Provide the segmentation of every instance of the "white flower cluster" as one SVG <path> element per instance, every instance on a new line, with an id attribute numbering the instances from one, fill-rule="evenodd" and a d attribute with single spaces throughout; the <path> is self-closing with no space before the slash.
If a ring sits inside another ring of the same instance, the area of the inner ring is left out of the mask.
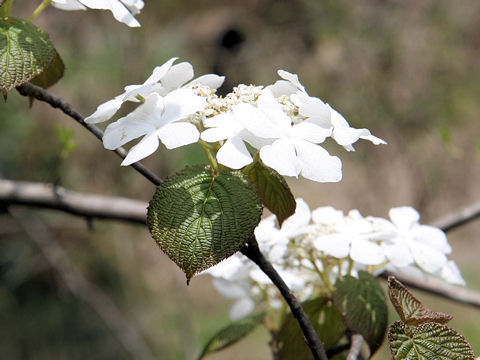
<path id="1" fill-rule="evenodd" d="M 361 269 L 377 274 L 385 270 L 422 276 L 428 275 L 441 278 L 450 283 L 461 285 L 465 283 L 455 262 L 446 258 L 451 252 L 445 233 L 437 228 L 419 223 L 419 213 L 411 207 L 392 208 L 389 213 L 390 220 L 374 217 L 362 217 L 358 210 L 352 210 L 345 216 L 343 212 L 330 207 L 322 207 L 310 212 L 309 206 L 301 199 L 297 199 L 297 211 L 278 228 L 275 216 L 268 217 L 261 221 L 255 232 L 260 249 L 273 264 L 287 284 L 302 302 L 312 295 L 328 291 L 337 278 L 349 274 L 355 277 Z M 257 303 L 266 301 L 270 307 L 276 308 L 282 305 L 279 294 L 266 276 L 258 268 L 255 264 L 240 254 L 236 254 L 204 272 L 213 276 L 216 289 L 224 296 L 236 300 L 230 312 L 231 319 L 238 319 L 250 313 Z"/>
<path id="2" fill-rule="evenodd" d="M 110 119 L 125 101 L 144 102 L 137 109 L 107 127 L 103 141 L 106 149 L 115 149 L 136 138 L 145 136 L 138 144 L 132 147 L 122 165 L 128 165 L 150 155 L 158 148 L 159 140 L 169 149 L 193 143 L 199 140 L 218 144 L 217 162 L 232 169 L 239 169 L 252 162 L 253 158 L 246 144 L 259 151 L 259 156 L 265 164 L 285 176 L 300 176 L 320 182 L 335 182 L 341 180 L 342 175 L 340 158 L 329 154 L 320 144 L 329 136 L 349 151 L 354 150 L 352 144 L 363 138 L 377 144 L 384 144 L 384 141 L 372 135 L 369 130 L 351 128 L 346 120 L 327 104 L 317 98 L 309 96 L 295 75 L 282 70 L 278 72 L 282 79 L 267 87 L 240 85 L 225 97 L 215 96 L 215 90 L 223 83 L 224 77 L 209 74 L 188 82 L 194 76 L 191 64 L 184 62 L 173 66 L 174 58 L 156 68 L 144 84 L 127 86 L 124 93 L 99 106 L 96 112 L 85 120 L 89 123 L 96 123 Z"/>
<path id="3" fill-rule="evenodd" d="M 140 23 L 135 19 L 134 15 L 138 14 L 144 5 L 143 0 L 53 0 L 52 5 L 57 8 L 64 10 L 86 10 L 86 8 L 110 10 L 116 20 L 125 24 L 131 27 L 139 27 Z"/>

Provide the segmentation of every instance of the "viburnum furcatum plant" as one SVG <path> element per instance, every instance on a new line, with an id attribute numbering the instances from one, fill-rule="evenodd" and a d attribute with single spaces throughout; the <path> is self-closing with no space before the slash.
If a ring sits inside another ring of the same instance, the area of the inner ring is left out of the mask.
<path id="1" fill-rule="evenodd" d="M 122 166 L 132 165 L 152 154 L 163 144 L 168 150 L 199 142 L 210 164 L 190 166 L 168 177 L 157 188 L 148 208 L 147 221 L 151 234 L 161 248 L 185 273 L 188 281 L 198 273 L 213 275 L 215 288 L 224 296 L 235 301 L 230 312 L 233 322 L 214 336 L 204 348 L 200 357 L 221 349 L 239 340 L 262 322 L 270 331 L 272 351 L 275 359 L 345 358 L 354 336 L 360 335 L 368 346 L 369 357 L 379 348 L 387 331 L 387 310 L 385 296 L 375 277 L 385 272 L 437 277 L 454 284 L 465 285 L 456 264 L 446 256 L 452 251 L 442 230 L 419 223 L 420 215 L 411 207 L 392 208 L 389 213 L 390 220 L 374 217 L 363 217 L 357 209 L 346 214 L 329 206 L 311 210 L 303 199 L 295 199 L 283 176 L 301 177 L 317 182 L 339 182 L 342 178 L 341 159 L 332 155 L 322 146 L 329 137 L 347 151 L 354 151 L 353 144 L 361 139 L 380 145 L 386 143 L 366 129 L 352 128 L 344 117 L 328 104 L 308 93 L 295 74 L 279 69 L 280 80 L 268 86 L 239 84 L 227 96 L 218 96 L 215 91 L 223 84 L 224 76 L 209 74 L 195 78 L 192 65 L 173 58 L 156 68 L 143 84 L 126 86 L 123 93 L 100 105 L 93 114 L 84 119 L 88 125 L 111 120 L 126 101 L 139 104 L 132 112 L 109 123 L 102 137 L 104 148 L 113 150 L 140 138 L 125 155 Z M 134 16 L 144 7 L 142 0 L 56 0 L 44 1 L 27 21 L 9 16 L 13 0 L 2 1 L 0 24 L 0 66 L 3 74 L 0 89 L 4 94 L 16 87 L 22 93 L 28 92 L 27 81 L 45 88 L 57 81 L 63 75 L 63 63 L 47 35 L 30 22 L 49 4 L 64 10 L 76 10 L 89 8 L 110 10 L 116 19 L 132 27 L 140 25 Z M 464 338 L 445 325 L 447 317 L 432 313 L 392 277 L 389 281 L 391 298 L 403 320 L 390 327 L 388 338 L 394 359 L 473 359 L 473 351 Z M 260 220 L 264 206 L 273 214 Z"/>

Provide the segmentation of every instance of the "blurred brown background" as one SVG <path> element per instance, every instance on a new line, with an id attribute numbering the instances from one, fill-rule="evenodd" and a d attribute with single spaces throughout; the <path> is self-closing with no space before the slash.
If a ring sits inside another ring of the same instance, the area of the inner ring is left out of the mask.
<path id="1" fill-rule="evenodd" d="M 143 27 L 133 30 L 115 21 L 107 11 L 65 12 L 50 7 L 33 22 L 49 33 L 67 67 L 64 79 L 51 89 L 87 116 L 100 104 L 120 93 L 125 85 L 143 83 L 154 67 L 174 56 L 192 63 L 197 75 L 214 72 L 227 76 L 226 93 L 237 83 L 268 85 L 277 80 L 277 68 L 297 73 L 308 92 L 337 108 L 354 127 L 365 127 L 389 143 L 381 147 L 359 141 L 353 154 L 328 142 L 327 150 L 342 157 L 344 179 L 338 184 L 322 184 L 289 178 L 294 195 L 306 198 L 312 208 L 328 204 L 345 211 L 357 207 L 363 214 L 387 217 L 392 206 L 411 205 L 421 211 L 423 224 L 480 199 L 480 2 L 473 0 L 439 0 L 431 1 L 369 0 L 345 1 L 286 0 L 200 1 L 146 0 L 142 13 L 137 17 Z M 195 278 L 187 288 L 182 272 L 160 252 L 144 227 L 108 222 L 86 220 L 47 210 L 35 210 L 22 216 L 31 216 L 45 225 L 44 230 L 63 248 L 68 266 L 76 268 L 84 279 L 109 299 L 122 316 L 142 334 L 132 352 L 111 322 L 105 321 L 80 296 L 73 294 L 64 278 L 45 259 L 39 247 L 9 215 L 0 215 L 0 353 L 4 359 L 193 359 L 206 339 L 228 322 L 229 302 L 215 292 L 208 277 Z M 132 169 L 120 167 L 120 158 L 104 149 L 100 142 L 66 116 L 37 101 L 30 110 L 26 99 L 11 91 L 7 102 L 0 105 L 0 176 L 10 179 L 57 183 L 72 190 L 149 200 L 155 188 Z M 480 251 L 480 225 L 478 220 L 448 234 L 454 255 L 470 288 L 480 290 L 478 255 Z M 430 306 L 456 316 L 451 325 L 466 336 L 480 354 L 480 311 L 415 292 Z M 200 149 L 194 145 L 173 151 L 160 150 L 143 162 L 163 177 L 190 163 L 206 162 Z M 269 359 L 268 334 L 261 328 L 242 342 L 210 359 Z M 15 0 L 13 13 L 26 18 L 40 1 Z M 70 132 L 77 148 L 62 159 L 62 135 Z M 389 359 L 387 344 L 374 359 Z"/>

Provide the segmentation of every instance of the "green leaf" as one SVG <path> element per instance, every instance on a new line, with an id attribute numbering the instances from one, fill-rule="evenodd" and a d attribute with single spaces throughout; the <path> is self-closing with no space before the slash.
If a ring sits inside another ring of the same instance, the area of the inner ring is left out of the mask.
<path id="1" fill-rule="evenodd" d="M 408 289 L 403 284 L 397 280 L 393 276 L 389 276 L 388 281 L 389 295 L 392 303 L 403 322 L 410 325 L 420 324 L 426 322 L 435 322 L 444 324 L 451 320 L 454 317 L 452 315 L 434 311 L 425 307 L 422 302 L 412 295 Z"/>
<path id="2" fill-rule="evenodd" d="M 281 225 L 285 219 L 292 215 L 295 211 L 296 205 L 295 199 L 288 186 L 284 178 L 274 170 L 264 165 L 258 157 L 252 163 L 243 169 L 243 173 L 248 176 L 248 177 L 256 189 L 263 203 L 270 211 L 276 215 L 279 223 Z"/>
<path id="3" fill-rule="evenodd" d="M 40 74 L 31 80 L 32 83 L 39 86 L 43 88 L 47 88 L 51 86 L 57 82 L 57 81 L 63 77 L 65 66 L 59 54 L 56 53 L 55 57 L 48 67 Z"/>
<path id="4" fill-rule="evenodd" d="M 302 303 L 302 306 L 319 336 L 324 346 L 325 350 L 329 350 L 339 341 L 346 331 L 346 326 L 341 315 L 335 306 L 325 297 L 319 297 Z M 311 359 L 312 356 L 311 351 L 304 340 L 304 336 L 296 319 L 289 313 L 284 318 L 278 335 L 279 353 L 279 359 L 289 360 L 290 359 Z"/>
<path id="5" fill-rule="evenodd" d="M 52 62 L 56 55 L 56 51 L 49 38 L 48 34 L 43 31 L 31 23 L 24 20 L 12 17 L 0 19 L 0 91 L 4 93 L 29 81 L 44 71 Z"/>
<path id="6" fill-rule="evenodd" d="M 474 353 L 472 348 L 465 338 L 454 330 L 443 324 L 435 323 L 425 323 L 415 327 L 410 328 L 401 321 L 395 321 L 390 327 L 388 337 L 391 352 L 395 360 L 462 360 L 474 360 Z"/>
<path id="7" fill-rule="evenodd" d="M 372 355 L 378 349 L 382 342 L 387 328 L 388 315 L 385 296 L 375 277 L 364 271 L 359 272 L 359 279 L 349 276 L 337 280 L 333 297 L 334 303 L 342 314 L 347 325 L 353 332 L 361 334 L 369 346 Z"/>
<path id="8" fill-rule="evenodd" d="M 238 251 L 253 234 L 255 228 L 261 219 L 262 207 L 253 187 L 246 177 L 240 171 L 224 170 L 217 174 L 210 166 L 199 165 L 187 168 L 166 179 L 164 183 L 157 188 L 148 208 L 147 221 L 150 232 L 161 248 L 185 273 L 188 281 L 197 273 L 214 265 Z"/>
<path id="9" fill-rule="evenodd" d="M 203 349 L 198 359 L 202 359 L 209 354 L 223 349 L 237 342 L 254 330 L 262 321 L 265 315 L 264 313 L 261 314 L 251 315 L 236 321 L 223 328 L 210 339 Z"/>

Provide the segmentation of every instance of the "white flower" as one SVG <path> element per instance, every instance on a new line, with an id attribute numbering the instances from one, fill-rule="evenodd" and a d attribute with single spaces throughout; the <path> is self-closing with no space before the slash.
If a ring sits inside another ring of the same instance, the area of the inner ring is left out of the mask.
<path id="1" fill-rule="evenodd" d="M 371 220 L 363 217 L 356 209 L 349 212 L 348 216 L 343 217 L 343 213 L 330 207 L 323 207 L 313 211 L 313 219 L 315 223 L 319 225 L 311 235 L 313 239 L 314 247 L 319 251 L 336 258 L 345 258 L 349 257 L 353 260 L 362 265 L 379 265 L 386 261 L 384 253 L 380 245 L 376 242 L 377 234 L 380 230 Z"/>
<path id="2" fill-rule="evenodd" d="M 209 142 L 215 142 L 223 140 L 226 140 L 216 155 L 218 162 L 233 169 L 239 169 L 254 161 L 244 142 L 248 135 L 248 132 L 243 125 L 237 119 L 232 113 L 222 113 L 213 117 L 204 119 L 204 125 L 210 128 L 203 131 L 201 135 L 202 140 Z"/>
<path id="3" fill-rule="evenodd" d="M 86 10 L 86 8 L 110 10 L 116 20 L 125 24 L 131 27 L 139 27 L 140 23 L 135 19 L 134 15 L 138 14 L 144 5 L 143 0 L 53 0 L 52 5 L 57 8 L 64 10 Z"/>
<path id="4" fill-rule="evenodd" d="M 193 143 L 199 140 L 199 132 L 194 124 L 182 120 L 203 109 L 206 103 L 205 98 L 194 94 L 193 89 L 181 88 L 173 91 L 162 97 L 156 93 L 150 94 L 146 99 L 145 103 L 126 116 L 109 125 L 105 131 L 103 139 L 104 147 L 113 150 L 138 137 L 145 136 L 139 143 L 131 148 L 121 165 L 127 166 L 150 155 L 159 147 L 159 138 L 165 146 L 170 149 Z"/>
<path id="5" fill-rule="evenodd" d="M 184 62 L 174 65 L 173 64 L 177 57 L 173 57 L 162 65 L 155 67 L 151 75 L 143 84 L 126 86 L 124 93 L 119 95 L 103 104 L 99 105 L 96 111 L 84 120 L 88 123 L 99 123 L 110 119 L 118 110 L 124 102 L 128 101 L 139 102 L 138 95 L 146 99 L 150 94 L 155 93 L 164 96 L 170 92 L 183 86 L 190 87 L 198 84 L 208 86 L 213 89 L 217 89 L 223 83 L 224 77 L 212 74 L 202 76 L 186 84 L 194 75 L 193 68 L 190 63 Z"/>
<path id="6" fill-rule="evenodd" d="M 446 254 L 451 253 L 451 248 L 444 232 L 437 228 L 431 226 L 418 224 L 420 216 L 416 210 L 410 207 L 397 207 L 390 210 L 389 214 L 391 219 L 397 230 L 397 235 L 390 242 L 385 242 L 383 246 L 384 250 L 392 265 L 399 267 L 403 267 L 411 264 L 414 262 L 427 273 L 434 274 L 438 273 L 447 263 L 447 259 Z"/>
<path id="7" fill-rule="evenodd" d="M 287 95 L 298 106 L 299 114 L 311 120 L 315 120 L 318 125 L 332 130 L 332 136 L 337 143 L 343 146 L 349 151 L 354 151 L 352 144 L 361 138 L 370 141 L 376 145 L 382 144 L 386 144 L 386 142 L 372 135 L 368 129 L 359 129 L 351 128 L 343 116 L 330 106 L 319 99 L 308 94 L 296 75 L 280 69 L 278 73 L 283 80 L 278 80 L 275 84 L 268 87 L 275 96 Z"/>
<path id="8" fill-rule="evenodd" d="M 306 178 L 321 182 L 335 182 L 340 181 L 342 175 L 341 170 L 341 162 L 339 158 L 331 155 L 324 149 L 316 144 L 323 142 L 332 132 L 320 126 L 314 121 L 306 120 L 298 124 L 293 125 L 290 117 L 284 113 L 281 106 L 276 100 L 270 90 L 264 89 L 257 101 L 257 106 L 241 103 L 235 109 L 235 115 L 245 128 L 258 138 L 268 139 L 272 140 L 272 145 L 265 145 L 260 148 L 260 157 L 265 164 L 274 169 L 282 175 L 295 176 L 301 175 Z"/>
<path id="9" fill-rule="evenodd" d="M 253 289 L 249 278 L 251 271 L 257 266 L 245 257 L 237 253 L 214 266 L 202 272 L 201 274 L 208 274 L 214 277 L 213 285 L 219 293 L 228 299 L 236 299 L 230 310 L 229 316 L 233 320 L 237 320 L 250 314 L 253 310 L 255 306 L 255 302 L 253 299 Z"/>
<path id="10" fill-rule="evenodd" d="M 284 258 L 287 246 L 291 239 L 304 234 L 309 230 L 308 226 L 310 222 L 311 216 L 310 210 L 308 205 L 302 198 L 297 198 L 295 213 L 284 221 L 280 229 L 277 226 L 276 217 L 272 215 L 262 220 L 256 228 L 255 231 L 255 235 L 260 247 L 261 251 L 267 254 L 267 258 L 274 263 L 277 264 L 283 265 L 285 260 Z"/>

